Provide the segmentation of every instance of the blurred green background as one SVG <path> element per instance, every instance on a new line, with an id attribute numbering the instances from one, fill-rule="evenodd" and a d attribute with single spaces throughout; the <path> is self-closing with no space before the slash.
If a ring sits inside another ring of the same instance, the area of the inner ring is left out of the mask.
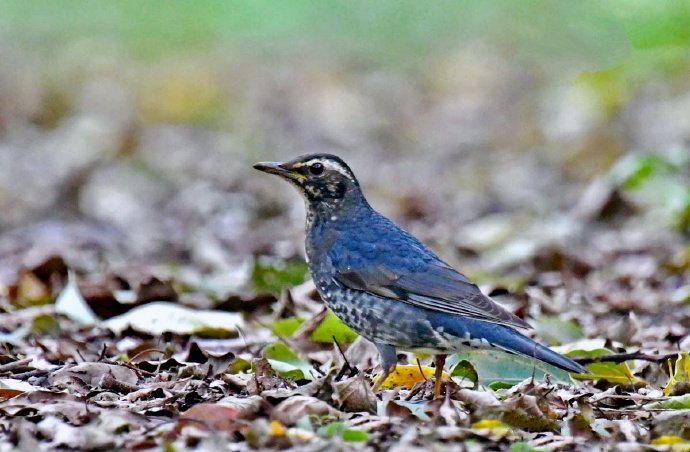
<path id="1" fill-rule="evenodd" d="M 581 234 L 582 221 L 601 221 L 605 204 L 620 195 L 636 209 L 636 223 L 687 234 L 690 200 L 688 179 L 690 126 L 690 1 L 591 1 L 334 1 L 128 1 L 113 2 L 61 1 L 42 2 L 8 1 L 0 3 L 0 226 L 0 256 L 5 263 L 53 252 L 69 257 L 83 267 L 117 263 L 166 259 L 225 275 L 250 255 L 269 254 L 289 258 L 299 255 L 303 211 L 298 197 L 278 183 L 251 171 L 251 162 L 318 151 L 338 152 L 355 169 L 374 205 L 438 248 L 455 245 L 445 258 L 456 259 L 454 248 L 488 256 L 481 268 L 504 265 L 505 248 L 525 250 L 511 241 L 541 239 L 550 243 Z"/>

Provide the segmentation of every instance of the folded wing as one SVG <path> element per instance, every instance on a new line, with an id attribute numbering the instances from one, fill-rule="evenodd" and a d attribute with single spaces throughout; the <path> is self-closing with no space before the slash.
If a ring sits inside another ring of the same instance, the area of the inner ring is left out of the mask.
<path id="1" fill-rule="evenodd" d="M 482 293 L 477 286 L 464 276 L 446 264 L 418 242 L 409 245 L 405 243 L 391 243 L 381 246 L 381 241 L 376 242 L 378 249 L 372 250 L 368 248 L 366 242 L 359 241 L 357 245 L 337 244 L 330 250 L 329 255 L 336 271 L 335 279 L 342 285 L 349 288 L 399 300 L 414 306 L 444 313 L 522 328 L 531 328 L 528 323 L 504 309 Z"/>

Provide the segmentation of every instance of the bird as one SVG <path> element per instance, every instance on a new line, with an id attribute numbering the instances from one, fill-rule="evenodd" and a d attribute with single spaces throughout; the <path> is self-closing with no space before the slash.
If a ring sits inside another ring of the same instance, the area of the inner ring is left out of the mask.
<path id="1" fill-rule="evenodd" d="M 450 266 L 419 240 L 371 207 L 350 167 L 339 156 L 324 153 L 302 155 L 286 162 L 260 162 L 252 165 L 257 170 L 281 177 L 292 184 L 304 198 L 306 209 L 306 227 L 305 248 L 308 267 L 318 293 L 330 310 L 349 327 L 375 345 L 379 353 L 382 372 L 372 388 L 376 393 L 398 363 L 397 349 L 435 355 L 434 396 L 439 397 L 441 393 L 441 379 L 446 355 L 472 348 L 492 348 L 536 359 L 573 373 L 587 373 L 583 366 L 533 340 L 517 330 L 531 328 L 527 322 L 499 305 L 481 291 L 469 278 Z"/>

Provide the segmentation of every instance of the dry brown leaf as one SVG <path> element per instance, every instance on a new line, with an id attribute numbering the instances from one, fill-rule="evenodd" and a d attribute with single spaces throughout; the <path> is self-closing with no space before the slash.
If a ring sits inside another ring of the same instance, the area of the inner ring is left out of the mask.
<path id="1" fill-rule="evenodd" d="M 369 382 L 362 373 L 340 382 L 334 383 L 335 394 L 334 397 L 336 402 L 341 409 L 347 412 L 367 411 L 372 413 L 376 413 L 376 396 L 373 392 Z"/>
<path id="2" fill-rule="evenodd" d="M 283 424 L 289 426 L 293 425 L 301 418 L 306 415 L 340 417 L 340 412 L 323 401 L 313 397 L 296 395 L 286 399 L 277 405 L 271 413 L 271 417 L 279 421 Z"/>

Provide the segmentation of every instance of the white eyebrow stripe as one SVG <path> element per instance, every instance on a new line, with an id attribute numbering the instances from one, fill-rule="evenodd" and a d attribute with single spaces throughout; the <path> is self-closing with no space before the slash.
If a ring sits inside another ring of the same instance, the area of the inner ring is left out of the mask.
<path id="1" fill-rule="evenodd" d="M 327 168 L 338 172 L 348 178 L 352 180 L 353 176 L 350 171 L 338 163 L 333 161 L 327 160 L 313 159 L 306 162 L 305 165 L 309 166 L 314 163 L 318 162 L 322 164 Z"/>

